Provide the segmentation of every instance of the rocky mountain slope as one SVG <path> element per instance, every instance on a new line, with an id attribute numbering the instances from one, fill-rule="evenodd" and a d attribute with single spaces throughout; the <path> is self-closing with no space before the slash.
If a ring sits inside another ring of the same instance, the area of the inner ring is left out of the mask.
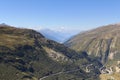
<path id="1" fill-rule="evenodd" d="M 101 67 L 102 73 L 103 73 L 120 72 L 120 24 L 112 24 L 114 25 L 109 25 L 100 27 L 89 31 L 87 31 L 81 34 L 79 34 L 75 36 L 71 39 L 66 42 L 65 45 L 79 52 L 82 51 L 88 52 L 86 53 L 89 55 L 91 55 L 91 57 L 95 57 L 99 60 L 100 60 L 103 65 L 104 65 L 102 69 Z"/>
<path id="2" fill-rule="evenodd" d="M 70 49 L 61 44 L 55 42 L 51 40 L 46 39 L 44 36 L 37 32 L 33 30 L 29 29 L 21 29 L 13 27 L 6 25 L 0 25 L 0 80 L 81 80 L 85 79 L 90 80 L 94 80 L 99 79 L 98 77 L 100 72 L 99 72 L 98 68 L 100 65 L 96 60 L 92 59 L 91 60 L 85 52 L 79 54 L 73 50 Z"/>

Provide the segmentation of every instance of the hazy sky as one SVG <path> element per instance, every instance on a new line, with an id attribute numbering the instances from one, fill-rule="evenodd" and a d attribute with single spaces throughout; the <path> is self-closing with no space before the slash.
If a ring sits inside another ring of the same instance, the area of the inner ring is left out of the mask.
<path id="1" fill-rule="evenodd" d="M 120 22 L 120 0 L 0 0 L 0 23 L 4 23 L 20 27 L 24 27 L 40 29 L 41 27 L 44 28 L 49 28 L 56 29 L 60 28 L 73 29 L 85 30 L 94 28 L 100 26 L 113 23 L 117 23 Z"/>

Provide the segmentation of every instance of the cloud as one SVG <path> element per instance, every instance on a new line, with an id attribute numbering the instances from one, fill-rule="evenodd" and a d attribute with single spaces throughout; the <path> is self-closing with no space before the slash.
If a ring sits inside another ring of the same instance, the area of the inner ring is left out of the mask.
<path id="1" fill-rule="evenodd" d="M 58 32 L 71 33 L 71 32 L 75 33 L 76 32 L 80 32 L 81 30 L 77 28 L 65 27 L 57 27 L 50 30 L 52 30 Z"/>
<path id="2" fill-rule="evenodd" d="M 29 29 L 40 30 L 44 28 L 40 26 L 38 27 L 32 27 Z"/>

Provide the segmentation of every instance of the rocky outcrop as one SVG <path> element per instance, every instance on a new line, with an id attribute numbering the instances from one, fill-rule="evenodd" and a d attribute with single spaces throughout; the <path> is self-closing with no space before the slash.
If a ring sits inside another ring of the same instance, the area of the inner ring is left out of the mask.
<path id="1" fill-rule="evenodd" d="M 115 69 L 114 71 L 119 72 L 118 66 L 117 65 L 118 65 L 117 62 L 120 61 L 120 57 L 119 59 L 120 55 L 120 24 L 112 24 L 114 25 L 109 25 L 100 27 L 93 30 L 87 31 L 77 35 L 72 38 L 66 42 L 65 41 L 65 45 L 79 52 L 82 51 L 88 52 L 86 53 L 92 57 L 96 58 L 101 61 L 101 63 L 105 66 L 109 68 L 105 69 L 109 74 L 110 68 L 111 67 L 115 66 L 114 67 L 114 68 L 118 70 L 116 71 Z M 115 67 L 116 65 L 116 68 Z"/>
<path id="2" fill-rule="evenodd" d="M 66 57 L 66 56 L 61 53 L 51 49 L 46 47 L 44 47 L 45 51 L 47 52 L 49 57 L 54 60 L 60 62 L 58 61 L 63 62 L 67 62 L 69 59 L 70 61 L 70 59 Z"/>

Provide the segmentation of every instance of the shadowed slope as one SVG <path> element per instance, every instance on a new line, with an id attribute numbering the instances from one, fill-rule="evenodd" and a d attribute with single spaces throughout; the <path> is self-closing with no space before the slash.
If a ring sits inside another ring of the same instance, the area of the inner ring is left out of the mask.
<path id="1" fill-rule="evenodd" d="M 98 70 L 95 68 L 90 68 L 91 72 L 86 74 L 84 66 L 91 64 L 90 60 L 87 56 L 83 54 L 79 54 L 72 50 L 68 48 L 61 44 L 59 44 L 51 40 L 49 40 L 45 38 L 39 33 L 33 30 L 29 29 L 22 29 L 16 28 L 9 26 L 5 25 L 1 25 L 0 28 L 0 80 L 17 80 L 15 79 L 24 80 L 28 80 L 26 79 L 33 80 L 38 80 L 38 79 L 48 75 L 50 75 L 61 72 L 62 71 L 69 71 L 79 69 L 81 70 L 77 72 L 66 73 L 65 76 L 61 74 L 62 75 L 56 75 L 51 78 L 48 77 L 47 79 L 52 80 L 56 80 L 56 79 L 60 80 L 79 79 L 77 80 L 88 79 L 92 79 L 97 78 L 99 71 L 95 71 L 92 69 L 94 69 Z M 91 76 L 94 75 L 96 76 Z M 72 77 L 67 77 L 70 76 Z M 96 74 L 97 72 L 98 74 Z M 85 75 L 87 76 L 84 76 Z"/>

